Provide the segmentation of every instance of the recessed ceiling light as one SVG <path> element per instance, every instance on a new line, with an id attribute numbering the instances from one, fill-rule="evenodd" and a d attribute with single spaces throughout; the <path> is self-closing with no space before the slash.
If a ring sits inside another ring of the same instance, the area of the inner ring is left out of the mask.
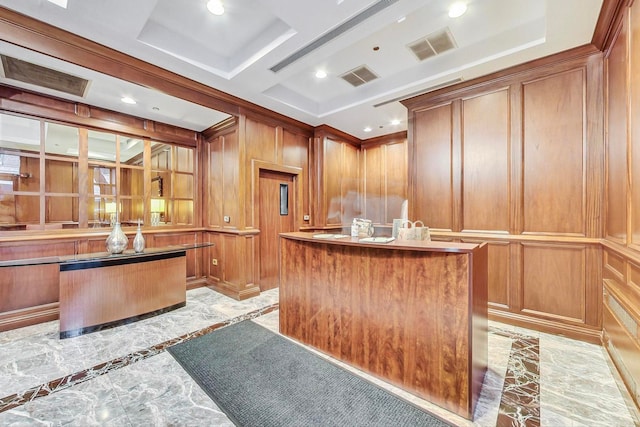
<path id="1" fill-rule="evenodd" d="M 67 7 L 67 0 L 47 0 L 50 2 L 58 6 L 66 9 Z"/>
<path id="2" fill-rule="evenodd" d="M 371 132 L 372 130 L 372 128 L 370 127 L 366 127 L 362 130 L 365 132 Z"/>
<path id="3" fill-rule="evenodd" d="M 398 125 L 402 122 L 400 120 L 396 119 L 395 119 L 391 121 L 391 125 Z"/>
<path id="4" fill-rule="evenodd" d="M 121 100 L 123 103 L 130 104 L 136 104 L 136 102 L 133 98 L 124 96 L 126 97 L 122 97 Z"/>
<path id="5" fill-rule="evenodd" d="M 327 77 L 327 75 L 326 71 L 322 70 L 317 70 L 315 74 L 315 77 L 319 79 L 323 79 Z"/>
<path id="6" fill-rule="evenodd" d="M 466 3 L 462 2 L 457 2 L 452 4 L 450 8 L 448 13 L 450 18 L 455 18 L 459 17 L 465 13 L 467 9 L 467 7 Z"/>
<path id="7" fill-rule="evenodd" d="M 397 23 L 401 23 L 405 21 L 406 20 L 406 16 L 403 16 L 397 19 Z"/>
<path id="8" fill-rule="evenodd" d="M 213 14 L 218 16 L 223 15 L 225 11 L 224 6 L 222 2 L 222 0 L 209 0 L 207 3 L 207 9 Z"/>

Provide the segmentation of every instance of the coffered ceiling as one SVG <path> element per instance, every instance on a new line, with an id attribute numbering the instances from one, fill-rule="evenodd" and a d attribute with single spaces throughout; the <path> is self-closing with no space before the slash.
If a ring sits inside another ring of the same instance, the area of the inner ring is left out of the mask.
<path id="1" fill-rule="evenodd" d="M 208 12 L 205 0 L 68 0 L 66 9 L 46 0 L 0 0 L 0 6 L 19 12 L 227 93 L 314 126 L 326 124 L 362 139 L 406 130 L 406 110 L 399 100 L 443 86 L 475 78 L 517 64 L 590 43 L 603 0 L 463 0 L 467 7 L 466 13 L 456 18 L 449 17 L 448 12 L 453 0 L 222 0 L 226 12 L 219 17 Z M 203 130 L 226 118 L 228 112 L 211 110 L 120 79 L 118 75 L 107 76 L 7 42 L 0 42 L 0 54 L 88 80 L 84 93 L 75 95 L 3 74 L 0 82 L 196 130 Z M 135 98 L 137 105 L 123 105 L 119 99 L 123 96 Z M 322 80 L 315 76 L 320 69 L 327 73 Z"/>

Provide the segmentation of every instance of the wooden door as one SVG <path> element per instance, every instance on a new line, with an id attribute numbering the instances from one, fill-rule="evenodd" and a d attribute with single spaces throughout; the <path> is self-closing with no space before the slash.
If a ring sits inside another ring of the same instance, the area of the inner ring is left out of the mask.
<path id="1" fill-rule="evenodd" d="M 279 233 L 295 231 L 294 209 L 295 205 L 294 175 L 286 173 L 261 169 L 259 177 L 259 223 L 260 235 L 259 239 L 260 251 L 260 279 L 259 284 L 261 291 L 275 288 L 279 286 L 278 255 L 278 238 Z"/>

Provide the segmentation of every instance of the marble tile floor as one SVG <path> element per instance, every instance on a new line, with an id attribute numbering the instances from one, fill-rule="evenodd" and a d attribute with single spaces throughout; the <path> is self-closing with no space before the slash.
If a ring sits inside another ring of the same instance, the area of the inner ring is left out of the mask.
<path id="1" fill-rule="evenodd" d="M 245 319 L 249 319 L 278 332 L 277 289 L 246 301 L 235 301 L 207 288 L 188 291 L 186 307 L 135 323 L 63 340 L 58 339 L 58 321 L 0 333 L 0 426 L 229 426 L 233 425 L 215 404 L 165 350 L 169 346 Z M 629 404 L 629 398 L 616 375 L 609 367 L 604 350 L 598 346 L 502 324 L 490 322 L 489 347 L 489 367 L 473 421 L 469 421 L 339 362 L 335 362 L 459 426 L 640 426 L 637 409 Z"/>

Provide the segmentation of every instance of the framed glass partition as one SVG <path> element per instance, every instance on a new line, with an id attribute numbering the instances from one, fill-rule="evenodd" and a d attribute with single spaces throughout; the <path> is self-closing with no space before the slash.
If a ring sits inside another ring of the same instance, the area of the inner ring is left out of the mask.
<path id="1" fill-rule="evenodd" d="M 0 231 L 62 228 L 111 227 L 117 219 L 125 226 L 134 226 L 140 221 L 144 226 L 177 225 L 194 225 L 194 177 L 195 149 L 158 142 L 133 136 L 121 135 L 99 130 L 87 129 L 7 114 L 0 114 Z M 152 160 L 145 164 L 144 158 Z"/>

